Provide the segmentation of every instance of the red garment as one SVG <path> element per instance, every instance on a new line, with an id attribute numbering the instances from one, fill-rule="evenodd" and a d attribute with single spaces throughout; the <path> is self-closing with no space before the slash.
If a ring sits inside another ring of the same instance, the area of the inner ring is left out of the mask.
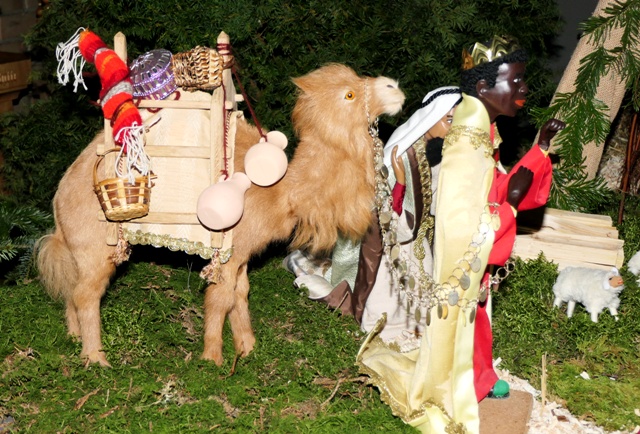
<path id="1" fill-rule="evenodd" d="M 402 207 L 405 194 L 406 190 L 406 185 L 396 182 L 392 191 L 392 209 L 399 215 L 401 215 L 403 207 Z"/>
<path id="2" fill-rule="evenodd" d="M 510 204 L 506 200 L 510 176 L 515 173 L 520 166 L 525 166 L 534 173 L 532 184 L 525 197 L 518 207 L 518 211 L 533 209 L 545 205 L 548 199 L 552 178 L 552 165 L 547 155 L 536 144 L 516 165 L 507 175 L 495 169 L 494 178 L 489 194 L 488 202 L 499 204 L 491 209 L 500 216 L 500 227 L 495 233 L 495 240 L 489 256 L 488 265 L 503 266 L 511 254 L 515 240 L 516 232 L 516 219 Z M 498 379 L 492 364 L 492 349 L 493 343 L 491 326 L 486 309 L 486 302 L 478 305 L 475 322 L 474 339 L 474 382 L 477 399 L 481 401 L 487 395 Z M 484 277 L 483 281 L 488 283 L 489 275 L 488 271 Z"/>

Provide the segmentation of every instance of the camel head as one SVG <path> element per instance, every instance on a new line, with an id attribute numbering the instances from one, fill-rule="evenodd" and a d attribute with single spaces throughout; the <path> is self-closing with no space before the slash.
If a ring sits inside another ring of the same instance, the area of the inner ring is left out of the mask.
<path id="1" fill-rule="evenodd" d="M 400 111 L 405 98 L 396 81 L 385 77 L 360 77 L 349 67 L 337 64 L 329 64 L 294 80 L 300 91 L 292 115 L 293 125 L 299 139 L 289 170 L 282 183 L 286 185 L 289 201 L 297 219 L 296 231 L 291 244 L 291 248 L 303 248 L 314 254 L 332 250 L 338 236 L 356 241 L 363 237 L 370 226 L 375 196 L 374 141 L 368 129 L 381 114 L 393 115 Z"/>
<path id="2" fill-rule="evenodd" d="M 294 127 L 298 136 L 302 138 L 311 134 L 325 146 L 335 145 L 344 148 L 344 140 L 352 141 L 366 139 L 370 140 L 367 127 L 379 116 L 383 114 L 395 115 L 400 111 L 405 100 L 404 93 L 399 89 L 398 82 L 386 77 L 360 77 L 349 67 L 339 64 L 328 64 L 306 75 L 293 80 L 300 91 L 298 99 L 292 115 Z"/>

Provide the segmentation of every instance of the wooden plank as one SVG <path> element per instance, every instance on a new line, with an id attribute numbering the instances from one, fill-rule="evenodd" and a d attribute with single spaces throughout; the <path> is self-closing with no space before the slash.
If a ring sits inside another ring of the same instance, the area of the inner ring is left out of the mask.
<path id="1" fill-rule="evenodd" d="M 522 238 L 517 236 L 513 251 L 513 255 L 524 259 L 537 258 L 540 252 L 544 253 L 545 257 L 556 262 L 569 262 L 606 264 L 613 266 L 621 267 L 624 259 L 622 249 L 616 250 L 605 250 L 594 247 L 567 245 Z"/>
<path id="2" fill-rule="evenodd" d="M 583 267 L 597 269 L 605 270 L 609 271 L 614 266 L 609 264 L 589 263 L 585 262 L 553 259 L 546 258 L 551 262 L 554 263 L 558 266 L 558 271 L 562 271 L 564 269 L 568 267 Z M 520 259 L 527 260 L 532 260 L 537 258 L 537 256 L 532 256 L 530 257 L 523 257 Z"/>
<path id="3" fill-rule="evenodd" d="M 580 213 L 555 209 L 546 208 L 542 217 L 542 227 L 536 229 L 519 226 L 512 254 L 525 260 L 537 258 L 542 252 L 546 259 L 557 264 L 559 271 L 569 266 L 602 269 L 608 270 L 612 267 L 620 268 L 624 262 L 624 240 L 618 239 L 618 231 L 613 225 L 611 217 L 602 215 Z"/>
<path id="4" fill-rule="evenodd" d="M 542 230 L 529 234 L 522 234 L 517 236 L 518 239 L 528 239 L 532 240 L 566 245 L 591 247 L 596 246 L 601 249 L 606 250 L 617 250 L 623 246 L 624 242 L 623 240 L 609 238 L 558 232 L 544 228 Z"/>
<path id="5" fill-rule="evenodd" d="M 129 222 L 136 223 L 168 224 L 185 225 L 194 225 L 201 226 L 196 214 L 194 213 L 179 213 L 157 212 L 149 212 L 146 216 L 131 220 Z M 99 212 L 99 220 L 106 221 L 106 219 L 103 212 Z"/>
<path id="6" fill-rule="evenodd" d="M 604 226 L 608 227 L 612 226 L 613 222 L 611 216 L 602 215 L 581 213 L 549 208 L 545 209 L 545 219 L 554 220 L 560 219 L 564 221 L 571 221 L 586 224 L 590 226 Z"/>
<path id="7" fill-rule="evenodd" d="M 203 146 L 162 146 L 146 145 L 145 148 L 146 153 L 151 157 L 187 158 L 210 159 L 210 149 Z"/>
<path id="8" fill-rule="evenodd" d="M 546 213 L 543 222 L 543 227 L 557 232 L 570 233 L 600 237 L 618 239 L 618 231 L 612 225 L 592 225 L 593 221 L 580 221 L 574 218 L 567 219 L 557 216 L 547 216 Z M 519 228 L 523 231 L 527 231 L 527 228 Z"/>
<path id="9" fill-rule="evenodd" d="M 184 100 L 159 100 L 143 99 L 138 102 L 138 108 L 160 108 L 183 109 L 198 109 L 207 110 L 211 108 L 211 104 L 207 101 L 196 101 L 192 100 L 188 101 Z"/>

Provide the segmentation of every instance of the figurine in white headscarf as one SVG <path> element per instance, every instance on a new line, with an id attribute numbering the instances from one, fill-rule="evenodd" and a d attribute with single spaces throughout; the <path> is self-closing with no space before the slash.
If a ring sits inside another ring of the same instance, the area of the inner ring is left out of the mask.
<path id="1" fill-rule="evenodd" d="M 393 170 L 388 182 L 393 186 L 393 209 L 398 215 L 396 234 L 400 247 L 413 264 L 417 264 L 421 271 L 431 275 L 433 265 L 431 249 L 433 241 L 435 192 L 438 182 L 438 176 L 443 140 L 450 127 L 455 108 L 461 100 L 460 88 L 449 86 L 436 89 L 426 95 L 419 109 L 403 124 L 396 129 L 387 142 L 384 151 L 384 164 Z M 384 260 L 381 264 L 373 287 L 365 304 L 361 325 L 364 330 L 370 330 L 385 312 L 387 316 L 387 322 L 380 335 L 385 341 L 395 341 L 404 347 L 417 346 L 424 321 L 417 321 L 413 308 L 410 312 L 392 288 L 395 284 L 389 271 L 393 265 Z"/>

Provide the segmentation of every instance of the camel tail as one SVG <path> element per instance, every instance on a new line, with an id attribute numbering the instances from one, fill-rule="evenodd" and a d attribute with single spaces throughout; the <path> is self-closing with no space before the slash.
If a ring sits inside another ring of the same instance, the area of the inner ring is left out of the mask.
<path id="1" fill-rule="evenodd" d="M 67 296 L 76 285 L 78 273 L 76 263 L 72 255 L 60 230 L 58 229 L 53 233 L 45 236 L 39 239 L 36 244 L 37 258 L 37 264 L 41 281 L 50 296 L 57 299 Z"/>

